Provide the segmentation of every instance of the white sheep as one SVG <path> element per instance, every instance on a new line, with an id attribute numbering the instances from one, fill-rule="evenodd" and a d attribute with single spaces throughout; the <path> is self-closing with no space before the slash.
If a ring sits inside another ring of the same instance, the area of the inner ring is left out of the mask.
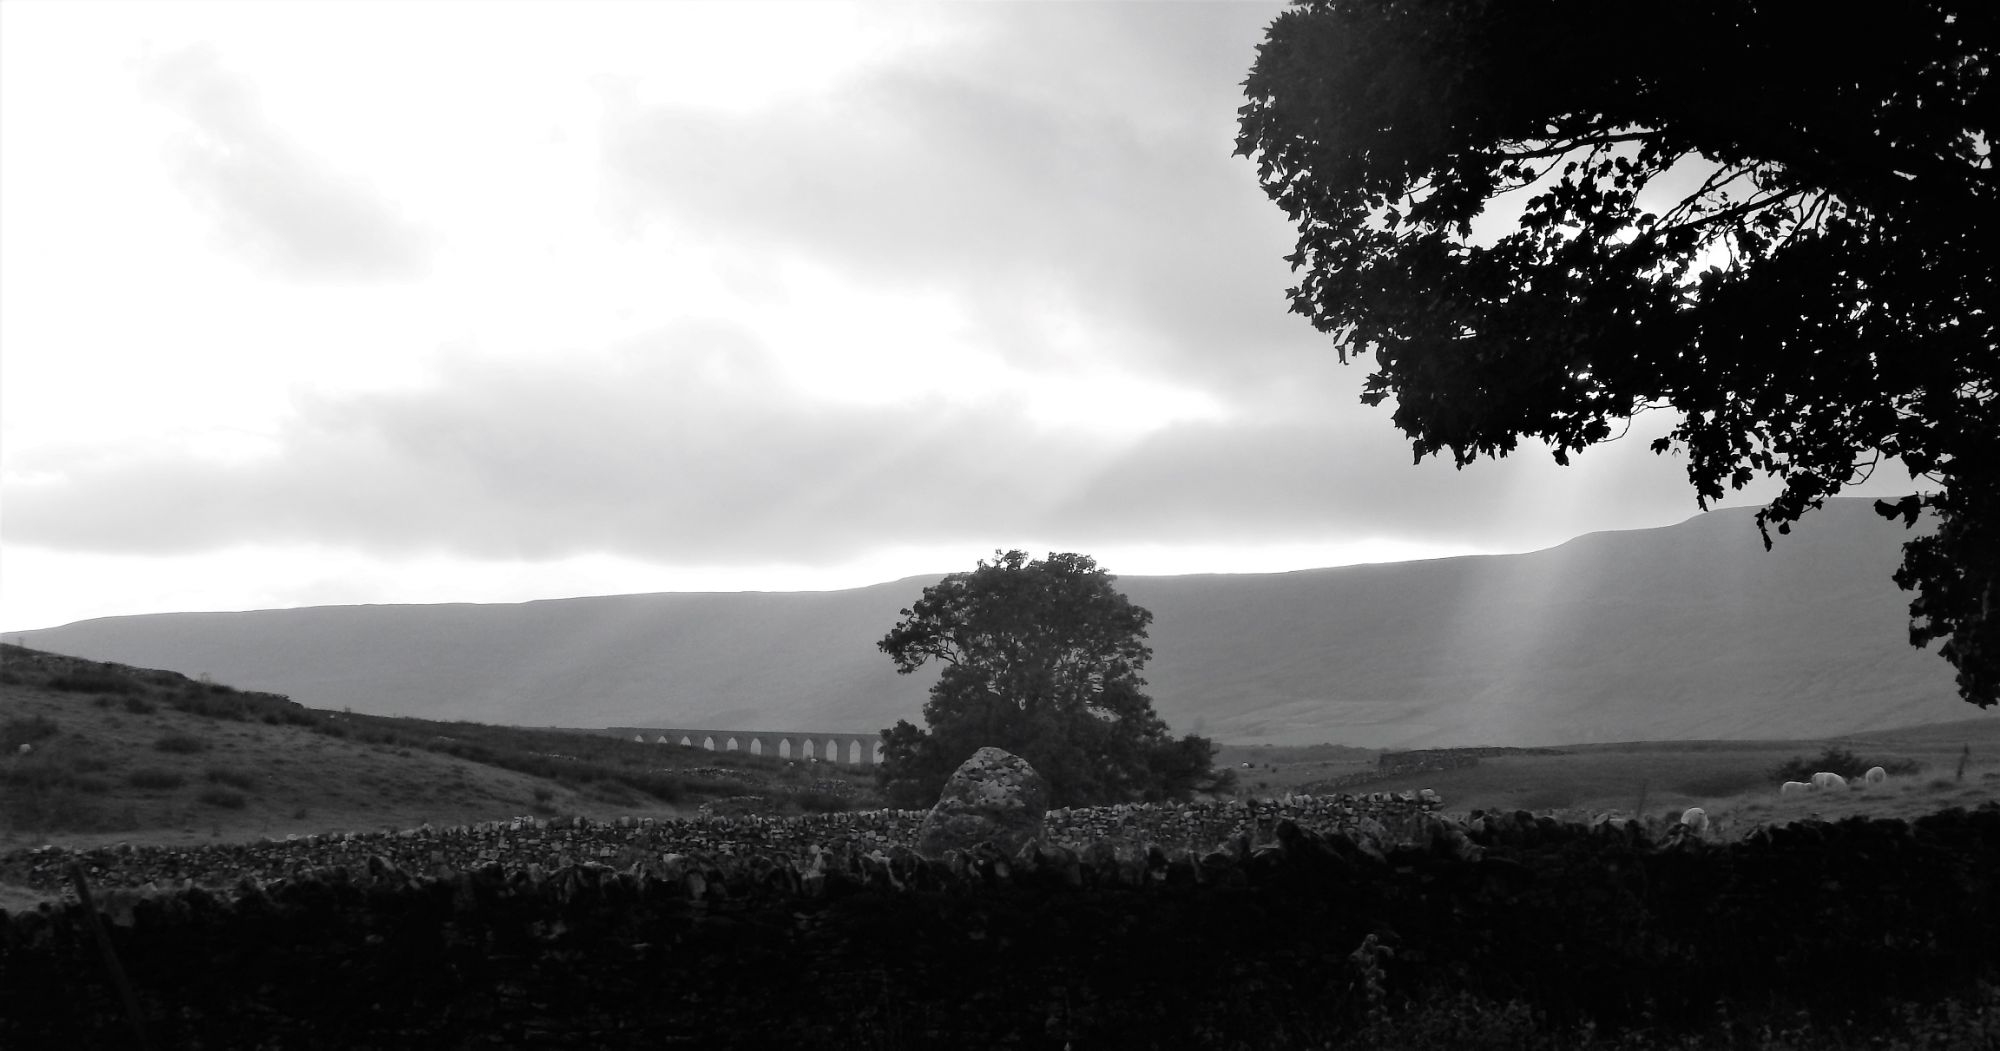
<path id="1" fill-rule="evenodd" d="M 1787 781 L 1782 784 L 1780 791 L 1781 797 L 1785 797 L 1805 794 L 1813 789 L 1813 785 L 1806 782 L 1796 781 Z"/>
<path id="2" fill-rule="evenodd" d="M 1699 807 L 1692 807 L 1685 811 L 1681 818 L 1681 823 L 1686 826 L 1692 831 L 1698 833 L 1705 831 L 1708 825 L 1708 818 L 1704 810 Z"/>
<path id="3" fill-rule="evenodd" d="M 1811 780 L 1813 787 L 1818 790 L 1846 789 L 1848 784 L 1845 778 L 1835 773 L 1822 771 L 1814 774 Z"/>
<path id="4" fill-rule="evenodd" d="M 1880 766 L 1875 766 L 1866 771 L 1864 777 L 1868 786 L 1877 786 L 1886 782 L 1888 776 L 1885 769 Z"/>

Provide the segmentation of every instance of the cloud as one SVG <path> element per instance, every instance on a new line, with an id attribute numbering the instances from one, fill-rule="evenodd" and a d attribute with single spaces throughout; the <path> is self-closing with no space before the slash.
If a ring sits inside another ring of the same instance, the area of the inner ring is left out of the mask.
<path id="1" fill-rule="evenodd" d="M 1256 185 L 1252 166 L 1231 156 L 1238 83 L 1269 11 L 1246 5 L 1011 5 L 1001 18 L 974 7 L 949 49 L 878 70 L 785 109 L 727 115 L 611 99 L 606 156 L 633 222 L 649 221 L 771 251 L 798 251 L 880 281 L 949 288 L 1012 361 L 1042 366 L 1055 345 L 1048 319 L 1089 315 L 1097 325 L 1091 350 L 1217 390 L 1259 392 L 1307 357 L 1329 354 L 1323 340 L 1285 309 L 1291 232 Z"/>
<path id="2" fill-rule="evenodd" d="M 219 461 L 128 449 L 90 459 L 20 463 L 5 488 L 7 541 L 65 550 L 178 555 L 248 544 L 314 544 L 400 557 L 439 553 L 479 559 L 549 560 L 592 553 L 681 565 L 833 564 L 884 546 L 965 543 L 975 550 L 1036 540 L 1082 550 L 1109 543 L 1260 543 L 1392 536 L 1480 547 L 1555 541 L 1569 534 L 1576 516 L 1545 514 L 1552 499 L 1589 503 L 1590 474 L 1557 470 L 1531 456 L 1456 472 L 1437 462 L 1414 468 L 1388 420 L 1352 413 L 1305 422 L 1181 423 L 1137 437 L 1038 424 L 1006 397 L 974 404 L 847 405 L 818 401 L 788 382 L 770 351 L 741 329 L 711 323 L 667 329 L 598 354 L 511 364 L 452 358 L 429 389 L 304 398 L 266 456 Z M 1594 509 L 1603 525 L 1651 525 L 1677 513 L 1660 497 Z M 1674 494 L 1670 465 L 1635 447 L 1644 463 L 1616 461 L 1614 474 L 1651 471 L 1652 493 Z"/>
<path id="3" fill-rule="evenodd" d="M 211 50 L 195 46 L 159 62 L 150 83 L 192 126 L 174 145 L 183 189 L 211 214 L 228 246 L 295 279 L 377 280 L 411 276 L 422 271 L 428 249 L 422 231 L 362 179 L 339 172 L 298 145 L 262 113 L 251 90 L 222 67 Z"/>

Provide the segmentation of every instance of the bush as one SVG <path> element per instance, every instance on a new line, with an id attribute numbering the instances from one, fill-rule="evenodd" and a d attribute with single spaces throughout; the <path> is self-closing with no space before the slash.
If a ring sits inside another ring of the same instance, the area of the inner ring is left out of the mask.
<path id="1" fill-rule="evenodd" d="M 129 773 L 127 777 L 128 784 L 135 788 L 150 789 L 171 789 L 180 787 L 185 783 L 185 779 L 181 774 L 154 768 L 142 768 Z"/>
<path id="2" fill-rule="evenodd" d="M 156 705 L 138 696 L 127 696 L 123 703 L 125 710 L 133 714 L 149 714 L 156 711 Z"/>
<path id="3" fill-rule="evenodd" d="M 53 677 L 47 683 L 49 688 L 60 691 L 81 693 L 132 694 L 142 691 L 141 685 L 126 675 L 106 667 L 79 668 Z"/>
<path id="4" fill-rule="evenodd" d="M 220 767 L 210 766 L 205 773 L 206 779 L 212 783 L 225 785 L 240 789 L 248 790 L 255 787 L 255 779 L 249 775 L 241 772 Z"/>
<path id="5" fill-rule="evenodd" d="M 219 787 L 211 787 L 201 792 L 197 798 L 204 804 L 229 809 L 243 809 L 247 804 L 247 799 L 242 793 Z"/>
<path id="6" fill-rule="evenodd" d="M 208 750 L 210 746 L 205 740 L 188 734 L 171 734 L 158 738 L 152 746 L 158 751 L 180 754 L 194 754 Z"/>

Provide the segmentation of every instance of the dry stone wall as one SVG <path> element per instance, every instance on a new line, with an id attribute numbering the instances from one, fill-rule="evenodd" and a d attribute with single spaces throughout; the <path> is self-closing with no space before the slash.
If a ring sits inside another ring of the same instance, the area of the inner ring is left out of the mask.
<path id="1" fill-rule="evenodd" d="M 515 869 L 537 864 L 546 871 L 586 862 L 619 866 L 671 854 L 768 855 L 803 860 L 817 850 L 882 850 L 915 847 L 926 810 L 878 810 L 773 818 L 750 813 L 679 820 L 552 818 L 523 817 L 468 826 L 306 836 L 256 843 L 168 847 L 120 846 L 73 851 L 58 848 L 18 851 L 0 857 L 0 875 L 39 888 L 63 891 L 70 862 L 81 862 L 94 884 L 175 889 L 193 886 L 228 887 L 245 878 L 271 880 L 380 857 L 405 870 L 438 876 L 494 863 Z M 1044 818 L 1044 841 L 1076 850 L 1101 841 L 1204 851 L 1239 838 L 1268 842 L 1280 821 L 1291 820 L 1311 830 L 1360 834 L 1396 843 L 1416 836 L 1422 818 L 1443 805 L 1433 793 L 1376 794 L 1183 804 L 1143 804 L 1052 810 Z"/>
<path id="2" fill-rule="evenodd" d="M 1720 844 L 1681 831 L 1655 839 L 1635 823 L 1564 824 L 1522 813 L 1424 820 L 1420 840 L 1400 845 L 1278 820 L 1270 841 L 1204 852 L 1127 842 L 1032 847 L 1010 858 L 978 849 L 931 862 L 904 847 L 764 852 L 748 849 L 547 867 L 488 863 L 439 877 L 379 855 L 230 889 L 108 893 L 100 904 L 110 941 L 156 1046 L 303 1047 L 417 1046 L 764 1047 L 804 1040 L 821 1047 L 1288 1047 L 1338 1039 L 1370 1010 L 1460 993 L 1526 1003 L 1552 1020 L 1672 1030 L 1712 1019 L 1718 1004 L 1864 1020 L 1902 998 L 1944 995 L 2000 973 L 2000 807 L 1900 821 L 1807 822 Z M 0 916 L 0 1047 L 127 1046 L 131 1040 L 82 906 L 74 904 Z M 1393 950 L 1372 975 L 1356 959 L 1364 942 Z"/>

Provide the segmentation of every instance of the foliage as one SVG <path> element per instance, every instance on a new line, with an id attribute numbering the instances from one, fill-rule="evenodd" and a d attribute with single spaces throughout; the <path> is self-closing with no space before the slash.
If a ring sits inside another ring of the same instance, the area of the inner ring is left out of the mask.
<path id="1" fill-rule="evenodd" d="M 1246 83 L 1236 152 L 1255 158 L 1263 187 L 1299 229 L 1290 306 L 1336 340 L 1340 355 L 1374 354 L 1362 401 L 1389 402 L 1418 459 L 1448 450 L 1458 466 L 1540 439 L 1561 463 L 1652 409 L 1674 409 L 1680 422 L 1652 448 L 1682 454 L 1701 507 L 1766 475 L 1784 486 L 1757 518 L 1765 540 L 1892 457 L 1939 488 L 1877 509 L 1912 526 L 1928 510 L 1937 529 L 1908 543 L 1896 583 L 1913 592 L 1911 643 L 1941 639 L 1964 699 L 1984 707 L 2000 700 L 2000 630 L 1993 618 L 2000 565 L 2000 402 L 1996 400 L 1999 186 L 1990 155 L 1997 113 L 1989 77 L 2000 45 L 2000 6 L 1928 0 L 1876 7 L 1866 19 L 1801 18 L 1790 7 L 1736 2 L 1643 9 L 1578 0 L 1525 4 L 1485 1 L 1303 0 L 1273 21 Z"/>
<path id="2" fill-rule="evenodd" d="M 931 585 L 878 644 L 904 675 L 935 659 L 942 667 L 923 710 L 928 732 L 903 721 L 883 731 L 884 756 L 876 774 L 892 798 L 905 805 L 929 805 L 955 768 L 980 747 L 997 746 L 1021 756 L 1048 780 L 1054 805 L 1083 805 L 1130 800 L 1186 799 L 1195 792 L 1226 789 L 1234 775 L 1213 770 L 1213 743 L 1193 734 L 1175 741 L 1153 709 L 1139 673 L 1152 653 L 1144 641 L 1152 615 L 1112 587 L 1113 578 L 1088 557 L 1064 552 L 1033 561 L 1016 549 Z"/>

